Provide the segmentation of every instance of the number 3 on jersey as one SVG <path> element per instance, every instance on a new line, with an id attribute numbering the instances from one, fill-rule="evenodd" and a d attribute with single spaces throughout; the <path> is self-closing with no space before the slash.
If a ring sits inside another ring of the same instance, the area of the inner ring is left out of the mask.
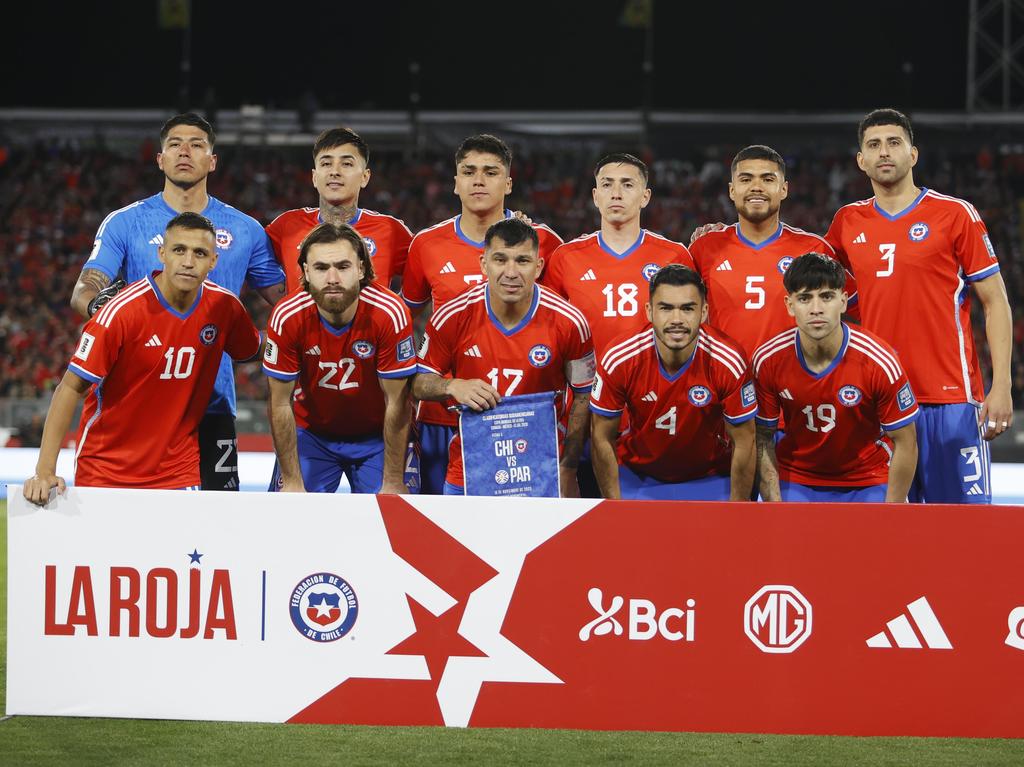
<path id="1" fill-rule="evenodd" d="M 886 264 L 885 268 L 876 271 L 876 277 L 887 277 L 893 274 L 895 258 L 895 251 L 896 247 L 895 243 L 883 243 L 879 245 L 880 257 Z"/>

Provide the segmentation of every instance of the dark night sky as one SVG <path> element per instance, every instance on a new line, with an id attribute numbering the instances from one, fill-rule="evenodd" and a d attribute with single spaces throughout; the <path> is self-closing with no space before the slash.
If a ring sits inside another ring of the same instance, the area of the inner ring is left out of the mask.
<path id="1" fill-rule="evenodd" d="M 409 61 L 419 61 L 421 104 L 423 109 L 631 109 L 641 105 L 644 32 L 620 26 L 621 0 L 580 3 L 536 2 L 376 2 L 353 8 L 350 3 L 300 2 L 270 6 L 295 10 L 256 11 L 257 4 L 194 0 L 192 102 L 200 106 L 207 87 L 214 86 L 222 109 L 253 102 L 292 108 L 308 87 L 324 108 L 406 109 L 410 90 Z M 656 0 L 654 108 L 799 111 L 821 110 L 860 111 L 887 103 L 911 110 L 959 110 L 965 102 L 967 0 L 944 3 L 909 0 L 875 6 L 862 2 L 779 2 L 758 4 Z M 5 106 L 94 107 L 173 107 L 178 97 L 181 33 L 157 27 L 157 0 L 136 0 L 130 3 L 20 4 L 8 20 L 8 43 L 0 54 L 5 80 L 0 102 Z"/>

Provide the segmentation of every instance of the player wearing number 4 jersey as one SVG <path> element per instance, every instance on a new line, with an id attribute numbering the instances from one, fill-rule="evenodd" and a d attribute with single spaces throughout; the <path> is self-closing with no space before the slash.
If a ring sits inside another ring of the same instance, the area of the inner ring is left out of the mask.
<path id="1" fill-rule="evenodd" d="M 590 405 L 593 412 L 592 455 L 596 476 L 605 498 L 709 500 L 749 500 L 755 467 L 753 419 L 757 411 L 755 392 L 746 361 L 733 340 L 703 323 L 707 315 L 704 285 L 696 271 L 673 263 L 659 270 L 651 280 L 646 313 L 652 325 L 641 332 L 614 342 L 603 356 L 596 375 Z M 616 450 L 619 416 L 628 409 L 631 429 L 621 436 Z"/>
<path id="2" fill-rule="evenodd" d="M 876 336 L 840 321 L 846 307 L 845 272 L 837 260 L 812 252 L 796 258 L 785 276 L 786 307 L 798 326 L 766 342 L 755 353 L 752 361 L 758 394 L 757 447 L 762 499 L 772 501 L 905 502 L 917 459 L 915 423 L 920 412 L 911 387 L 893 350 Z M 781 416 L 787 425 L 782 439 L 776 444 L 776 431 Z"/>
<path id="3" fill-rule="evenodd" d="M 344 472 L 354 493 L 405 493 L 403 481 L 404 459 L 410 420 L 409 381 L 416 369 L 416 356 L 409 311 L 394 292 L 373 284 L 373 266 L 364 239 L 349 225 L 320 224 L 303 241 L 297 261 L 303 272 L 303 287 L 280 302 L 270 318 L 263 368 L 270 378 L 270 421 L 278 460 L 270 490 L 335 492 Z"/>
<path id="4" fill-rule="evenodd" d="M 479 261 L 488 283 L 471 289 L 435 312 L 428 324 L 420 352 L 419 372 L 414 385 L 414 395 L 421 400 L 442 401 L 450 397 L 460 404 L 478 411 L 496 406 L 502 396 L 564 390 L 568 385 L 576 392 L 563 442 L 560 463 L 560 484 L 562 496 L 577 496 L 576 470 L 589 419 L 587 405 L 593 380 L 594 356 L 590 332 L 584 316 L 562 298 L 535 283 L 544 263 L 538 256 L 538 238 L 534 229 L 520 219 L 508 219 L 491 226 L 485 237 L 485 251 Z M 445 494 L 462 494 L 464 486 L 460 436 L 451 440 Z"/>
<path id="5" fill-rule="evenodd" d="M 986 503 L 991 501 L 989 441 L 1007 430 L 1012 422 L 1010 387 L 1011 315 L 996 255 L 980 216 L 970 203 L 915 186 L 912 170 L 918 157 L 909 120 L 898 111 L 886 109 L 869 113 L 859 126 L 857 163 L 870 179 L 876 197 L 839 209 L 827 235 L 839 258 L 857 277 L 863 326 L 895 347 L 922 407 L 918 430 L 920 454 L 917 473 L 911 488 L 910 499 L 929 502 Z M 984 391 L 970 321 L 970 290 L 972 285 L 984 308 L 986 333 L 992 357 L 993 381 L 987 396 Z"/>
<path id="6" fill-rule="evenodd" d="M 86 325 L 68 369 L 53 396 L 46 422 L 35 475 L 24 484 L 24 496 L 34 503 L 45 504 L 52 488 L 64 489 L 64 480 L 55 474 L 57 455 L 80 398 L 87 394 L 77 438 L 75 482 L 79 485 L 130 488 L 185 489 L 200 484 L 199 449 L 197 433 L 225 351 L 238 361 L 257 355 L 261 337 L 235 295 L 205 279 L 217 261 L 214 224 L 196 213 L 182 213 L 169 221 L 157 256 L 165 269 L 130 285 L 100 309 Z"/>

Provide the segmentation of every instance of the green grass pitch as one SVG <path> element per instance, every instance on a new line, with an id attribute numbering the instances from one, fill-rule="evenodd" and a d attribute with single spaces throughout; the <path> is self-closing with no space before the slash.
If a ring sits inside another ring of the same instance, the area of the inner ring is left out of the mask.
<path id="1" fill-rule="evenodd" d="M 0 765 L 163 765 L 342 764 L 351 765 L 404 764 L 487 765 L 493 764 L 580 765 L 656 764 L 733 765 L 1016 765 L 1024 764 L 1024 741 L 955 739 L 831 737 L 533 730 L 235 724 L 193 722 L 16 716 L 0 720 Z M 0 501 L 0 711 L 6 703 L 7 557 L 6 501 Z"/>

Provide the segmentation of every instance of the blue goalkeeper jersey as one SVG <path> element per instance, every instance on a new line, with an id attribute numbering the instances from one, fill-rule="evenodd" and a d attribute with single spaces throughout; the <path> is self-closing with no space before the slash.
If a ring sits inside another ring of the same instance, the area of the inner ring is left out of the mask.
<path id="1" fill-rule="evenodd" d="M 114 279 L 120 274 L 129 284 L 163 268 L 158 257 L 158 246 L 162 244 L 167 223 L 177 214 L 159 193 L 110 213 L 102 222 L 97 233 L 93 250 L 84 268 L 95 269 Z M 269 240 L 262 226 L 253 218 L 211 196 L 202 214 L 212 222 L 216 231 L 217 264 L 207 278 L 238 295 L 244 283 L 257 289 L 281 283 L 285 279 L 282 269 L 273 254 Z M 207 412 L 235 415 L 235 398 L 234 375 L 230 358 L 226 354 L 222 360 Z"/>

